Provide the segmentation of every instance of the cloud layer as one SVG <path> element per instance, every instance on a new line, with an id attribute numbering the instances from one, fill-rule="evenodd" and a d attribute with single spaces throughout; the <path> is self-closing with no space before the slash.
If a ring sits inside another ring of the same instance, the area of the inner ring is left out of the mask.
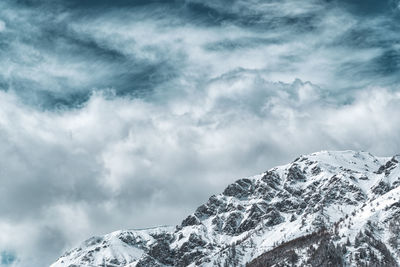
<path id="1" fill-rule="evenodd" d="M 217 193 L 235 179 L 259 173 L 277 164 L 286 163 L 299 155 L 325 149 L 343 149 L 366 150 L 379 155 L 390 155 L 398 153 L 400 146 L 397 134 L 400 130 L 400 91 L 398 87 L 399 55 L 397 14 L 392 2 L 365 9 L 346 1 L 306 1 L 300 6 L 294 1 L 235 1 L 229 5 L 224 1 L 119 1 L 111 5 L 106 1 L 86 1 L 84 5 L 76 1 L 1 1 L 0 8 L 0 249 L 0 264 L 13 261 L 15 266 L 45 266 L 52 262 L 65 250 L 92 235 L 102 234 L 121 228 L 133 228 L 177 223 L 212 194 Z"/>

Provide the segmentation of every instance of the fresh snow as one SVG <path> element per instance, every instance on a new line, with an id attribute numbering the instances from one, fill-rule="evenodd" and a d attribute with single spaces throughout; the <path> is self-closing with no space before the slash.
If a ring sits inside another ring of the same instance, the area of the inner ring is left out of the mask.
<path id="1" fill-rule="evenodd" d="M 106 263 L 110 266 L 221 266 L 233 257 L 237 266 L 243 266 L 257 257 L 281 244 L 320 230 L 322 226 L 330 231 L 336 223 L 339 239 L 334 242 L 338 245 L 343 244 L 349 239 L 352 244 L 359 233 L 374 226 L 374 235 L 386 245 L 399 265 L 400 253 L 388 243 L 393 234 L 388 231 L 388 222 L 400 214 L 400 209 L 394 206 L 400 199 L 400 176 L 399 157 L 378 157 L 366 152 L 342 151 L 323 151 L 299 157 L 292 163 L 273 168 L 266 172 L 256 176 L 240 180 L 228 186 L 224 193 L 210 197 L 209 201 L 201 206 L 180 225 L 176 227 L 162 227 L 140 230 L 117 231 L 102 237 L 97 237 L 87 240 L 78 248 L 71 250 L 57 260 L 51 267 L 71 266 L 101 266 Z M 350 267 L 356 250 L 355 246 L 349 248 L 346 256 Z M 299 248 L 295 250 L 300 253 L 299 266 L 307 261 L 304 250 Z"/>

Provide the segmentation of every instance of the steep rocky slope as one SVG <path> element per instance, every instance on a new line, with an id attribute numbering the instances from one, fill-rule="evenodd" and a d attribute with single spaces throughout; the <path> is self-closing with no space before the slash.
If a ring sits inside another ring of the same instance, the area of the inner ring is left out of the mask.
<path id="1" fill-rule="evenodd" d="M 179 226 L 130 231 L 118 231 L 102 237 L 95 237 L 88 240 L 79 247 L 68 252 L 57 260 L 51 267 L 70 266 L 246 266 L 329 266 L 363 266 L 367 263 L 371 266 L 400 266 L 400 156 L 388 157 L 377 157 L 365 152 L 344 151 L 336 152 L 323 151 L 300 157 L 290 164 L 274 168 L 258 176 L 241 179 L 230 185 L 220 195 L 212 196 L 192 214 L 187 217 Z"/>

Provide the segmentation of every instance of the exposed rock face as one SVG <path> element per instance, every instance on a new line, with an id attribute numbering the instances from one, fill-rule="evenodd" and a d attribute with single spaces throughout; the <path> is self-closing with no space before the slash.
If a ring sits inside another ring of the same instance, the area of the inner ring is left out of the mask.
<path id="1" fill-rule="evenodd" d="M 322 152 L 300 157 L 290 164 L 274 168 L 258 176 L 238 180 L 226 188 L 222 194 L 210 197 L 208 201 L 199 207 L 177 227 L 164 227 L 134 231 L 118 231 L 105 236 L 92 238 L 83 243 L 81 247 L 68 252 L 54 263 L 52 267 L 67 266 L 212 266 L 292 266 L 363 266 L 367 263 L 371 266 L 400 266 L 400 174 L 399 157 L 380 158 L 364 152 L 343 151 L 345 152 Z"/>

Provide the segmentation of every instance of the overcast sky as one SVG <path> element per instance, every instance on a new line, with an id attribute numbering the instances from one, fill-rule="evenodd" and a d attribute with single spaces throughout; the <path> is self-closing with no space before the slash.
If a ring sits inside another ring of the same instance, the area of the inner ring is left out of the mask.
<path id="1" fill-rule="evenodd" d="M 399 3 L 395 1 L 313 0 L 178 0 L 174 1 L 124 0 L 0 0 L 0 266 L 47 267 L 65 251 L 91 236 L 104 234 L 119 229 L 177 224 L 210 196 L 218 193 L 228 184 L 239 178 L 260 173 L 276 165 L 289 162 L 299 155 L 322 150 L 364 150 L 380 156 L 389 156 L 400 153 L 400 42 Z"/>

